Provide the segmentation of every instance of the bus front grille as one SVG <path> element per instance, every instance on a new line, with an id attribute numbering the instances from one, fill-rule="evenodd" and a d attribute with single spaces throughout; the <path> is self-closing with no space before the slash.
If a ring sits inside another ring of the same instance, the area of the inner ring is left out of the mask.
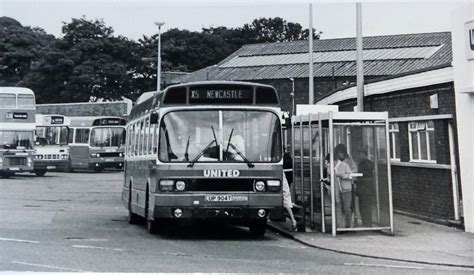
<path id="1" fill-rule="evenodd" d="M 27 158 L 25 157 L 10 157 L 5 159 L 8 160 L 8 164 L 6 165 L 15 166 L 23 166 L 27 164 Z"/>
<path id="2" fill-rule="evenodd" d="M 253 179 L 195 179 L 187 182 L 188 186 L 187 190 L 190 191 L 253 191 Z"/>
<path id="3" fill-rule="evenodd" d="M 120 152 L 100 152 L 99 154 L 98 152 L 98 157 L 120 157 Z"/>

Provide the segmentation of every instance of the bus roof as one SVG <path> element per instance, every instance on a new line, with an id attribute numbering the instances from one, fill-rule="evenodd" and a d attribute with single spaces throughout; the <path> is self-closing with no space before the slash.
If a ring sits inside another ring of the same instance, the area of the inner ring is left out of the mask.
<path id="1" fill-rule="evenodd" d="M 71 123 L 71 127 L 82 127 L 103 126 L 124 126 L 126 123 L 126 119 L 122 118 L 123 117 L 111 116 L 79 116 L 75 117 L 69 117 Z"/>
<path id="2" fill-rule="evenodd" d="M 34 92 L 30 89 L 22 87 L 0 87 L 0 94 L 4 93 L 17 94 L 22 94 L 33 95 L 34 97 Z"/>
<path id="3" fill-rule="evenodd" d="M 279 106 L 278 94 L 273 86 L 258 83 L 234 81 L 201 81 L 199 82 L 192 82 L 173 85 L 160 92 L 149 92 L 142 95 L 137 103 L 132 109 L 129 119 L 133 119 L 140 116 L 144 113 L 153 109 L 161 105 L 166 106 L 213 105 L 246 105 Z"/>

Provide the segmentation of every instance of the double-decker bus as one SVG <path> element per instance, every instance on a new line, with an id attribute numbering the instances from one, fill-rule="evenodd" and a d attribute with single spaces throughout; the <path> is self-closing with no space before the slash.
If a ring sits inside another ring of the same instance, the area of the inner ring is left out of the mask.
<path id="1" fill-rule="evenodd" d="M 101 172 L 105 168 L 113 168 L 122 169 L 124 160 L 125 131 L 126 119 L 119 117 L 105 117 L 69 117 L 71 125 L 69 139 L 70 165 L 70 169 L 92 169 L 97 172 Z"/>
<path id="2" fill-rule="evenodd" d="M 38 176 L 43 176 L 48 171 L 65 171 L 69 164 L 69 155 L 68 138 L 70 121 L 66 116 L 60 115 L 50 115 L 36 114 L 36 127 L 35 148 L 34 173 Z"/>
<path id="3" fill-rule="evenodd" d="M 17 172 L 27 172 L 33 170 L 33 166 L 34 150 L 33 146 L 35 126 L 35 96 L 33 91 L 27 88 L 11 87 L 0 87 L 0 176 L 7 177 Z"/>
<path id="4" fill-rule="evenodd" d="M 170 86 L 162 92 L 153 94 L 132 108 L 127 127 L 127 134 L 124 181 L 122 199 L 129 212 L 128 219 L 131 224 L 136 223 L 144 218 L 148 232 L 154 233 L 162 221 L 171 220 L 216 218 L 249 227 L 251 233 L 257 236 L 264 236 L 268 217 L 281 218 L 283 213 L 282 182 L 283 178 L 282 155 L 282 122 L 278 96 L 275 89 L 270 86 L 245 82 L 207 81 Z"/>

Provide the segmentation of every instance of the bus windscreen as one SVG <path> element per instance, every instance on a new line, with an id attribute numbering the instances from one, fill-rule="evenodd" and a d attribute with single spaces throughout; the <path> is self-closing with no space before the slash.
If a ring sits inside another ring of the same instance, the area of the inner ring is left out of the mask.
<path id="1" fill-rule="evenodd" d="M 33 131 L 19 131 L 1 130 L 0 133 L 0 149 L 33 149 Z"/>
<path id="2" fill-rule="evenodd" d="M 243 162 L 247 159 L 251 162 L 277 162 L 281 160 L 281 127 L 277 115 L 272 112 L 266 111 L 242 110 L 211 110 L 194 111 L 177 111 L 168 113 L 163 117 L 160 128 L 159 159 L 164 162 L 187 162 L 199 157 L 196 161 L 209 162 L 221 161 L 226 162 Z M 221 156 L 220 149 L 223 152 Z"/>
<path id="3" fill-rule="evenodd" d="M 125 143 L 125 129 L 120 127 L 97 127 L 92 129 L 91 136 L 90 145 L 93 147 L 122 147 Z"/>

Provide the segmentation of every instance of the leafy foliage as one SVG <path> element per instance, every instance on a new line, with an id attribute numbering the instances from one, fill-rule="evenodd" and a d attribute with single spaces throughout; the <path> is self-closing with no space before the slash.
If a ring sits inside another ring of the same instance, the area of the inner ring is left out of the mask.
<path id="1" fill-rule="evenodd" d="M 98 99 L 119 99 L 123 96 L 134 99 L 144 92 L 154 89 L 156 84 L 156 48 L 158 35 L 145 36 L 137 41 L 114 35 L 114 30 L 100 19 L 90 20 L 86 18 L 74 19 L 67 23 L 63 22 L 61 39 L 45 33 L 42 29 L 22 26 L 18 21 L 7 17 L 0 17 L 0 86 L 24 86 L 33 89 L 37 95 L 37 103 L 74 102 L 94 101 Z M 279 42 L 307 39 L 309 31 L 297 23 L 288 22 L 279 17 L 255 19 L 251 24 L 246 24 L 240 28 L 215 27 L 203 28 L 201 32 L 194 32 L 186 30 L 172 29 L 162 33 L 162 71 L 180 71 L 191 72 L 218 63 L 245 44 L 254 43 Z M 318 40 L 320 34 L 313 31 L 313 36 Z"/>

